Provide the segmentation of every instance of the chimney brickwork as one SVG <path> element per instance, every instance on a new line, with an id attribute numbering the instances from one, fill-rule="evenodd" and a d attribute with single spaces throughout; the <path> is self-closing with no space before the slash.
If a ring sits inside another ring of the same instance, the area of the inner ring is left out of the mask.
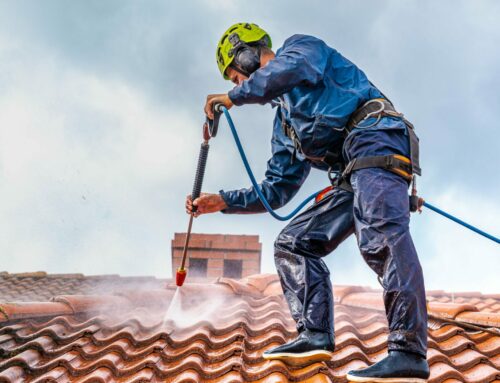
<path id="1" fill-rule="evenodd" d="M 188 258 L 186 265 L 189 275 L 197 279 L 202 279 L 212 280 L 219 277 L 226 277 L 239 279 L 254 274 L 260 274 L 262 247 L 258 235 L 205 234 L 192 233 L 188 251 Z M 180 266 L 186 233 L 175 233 L 174 238 L 171 243 L 172 259 L 172 268 L 173 278 L 175 278 L 176 269 Z M 191 262 L 197 269 L 190 269 L 190 259 L 195 259 Z"/>

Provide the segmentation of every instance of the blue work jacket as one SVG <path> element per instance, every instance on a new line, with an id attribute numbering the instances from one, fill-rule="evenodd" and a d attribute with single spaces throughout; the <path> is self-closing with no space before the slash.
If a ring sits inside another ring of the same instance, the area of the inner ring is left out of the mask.
<path id="1" fill-rule="evenodd" d="M 341 151 L 344 140 L 344 129 L 352 113 L 368 100 L 383 97 L 382 93 L 370 82 L 365 74 L 355 65 L 320 39 L 305 35 L 294 35 L 286 40 L 284 44 L 276 53 L 276 57 L 251 75 L 248 79 L 232 89 L 228 94 L 234 105 L 279 103 L 274 121 L 272 140 L 272 156 L 268 162 L 265 178 L 260 185 L 263 193 L 272 207 L 276 209 L 286 204 L 298 191 L 310 172 L 311 167 L 328 170 L 321 160 L 327 151 Z M 228 206 L 223 213 L 256 213 L 265 211 L 254 188 L 249 188 L 219 192 Z M 294 145 L 291 139 L 284 134 L 282 127 L 283 119 L 292 126 L 300 142 L 300 152 L 294 157 Z M 389 118 L 382 118 L 379 124 L 390 126 L 394 122 Z"/>

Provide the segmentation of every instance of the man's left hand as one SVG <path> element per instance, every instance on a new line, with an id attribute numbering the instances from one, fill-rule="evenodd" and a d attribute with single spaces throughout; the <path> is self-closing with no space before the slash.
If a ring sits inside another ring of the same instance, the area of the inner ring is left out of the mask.
<path id="1" fill-rule="evenodd" d="M 214 116 L 213 112 L 213 108 L 214 104 L 223 104 L 228 110 L 234 105 L 227 94 L 212 94 L 207 96 L 207 100 L 204 109 L 205 114 L 206 114 L 209 119 L 213 120 Z"/>

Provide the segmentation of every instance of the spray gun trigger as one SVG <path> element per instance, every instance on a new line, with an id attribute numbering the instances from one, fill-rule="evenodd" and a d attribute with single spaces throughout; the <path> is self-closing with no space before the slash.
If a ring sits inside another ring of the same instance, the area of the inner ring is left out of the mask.
<path id="1" fill-rule="evenodd" d="M 215 137 L 217 135 L 219 122 L 221 114 L 222 114 L 222 108 L 223 104 L 217 103 L 219 104 L 214 104 L 213 108 L 214 116 L 213 120 L 212 120 L 207 117 L 206 119 L 206 123 L 208 126 L 208 134 L 209 138 Z M 205 138 L 205 134 L 204 132 L 204 136 Z"/>

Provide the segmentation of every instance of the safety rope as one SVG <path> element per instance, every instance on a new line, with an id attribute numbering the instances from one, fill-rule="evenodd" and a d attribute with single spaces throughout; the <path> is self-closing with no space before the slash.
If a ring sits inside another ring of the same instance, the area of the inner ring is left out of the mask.
<path id="1" fill-rule="evenodd" d="M 467 228 L 472 231 L 489 239 L 499 244 L 500 244 L 500 239 L 477 228 L 473 226 L 442 210 L 434 206 L 429 203 L 424 201 L 423 206 L 424 206 L 445 217 Z"/>
<path id="2" fill-rule="evenodd" d="M 233 136 L 240 155 L 252 184 L 261 202 L 269 213 L 278 220 L 283 221 L 287 221 L 293 217 L 306 205 L 318 195 L 320 191 L 312 194 L 308 197 L 294 210 L 289 214 L 285 216 L 281 216 L 276 213 L 269 204 L 254 176 L 249 164 L 234 124 L 228 110 L 224 106 L 220 106 L 226 118 Z M 424 201 L 423 205 L 433 211 L 467 228 L 472 231 L 485 237 L 499 244 L 500 244 L 500 239 L 477 228 L 441 210 L 427 202 Z"/>

